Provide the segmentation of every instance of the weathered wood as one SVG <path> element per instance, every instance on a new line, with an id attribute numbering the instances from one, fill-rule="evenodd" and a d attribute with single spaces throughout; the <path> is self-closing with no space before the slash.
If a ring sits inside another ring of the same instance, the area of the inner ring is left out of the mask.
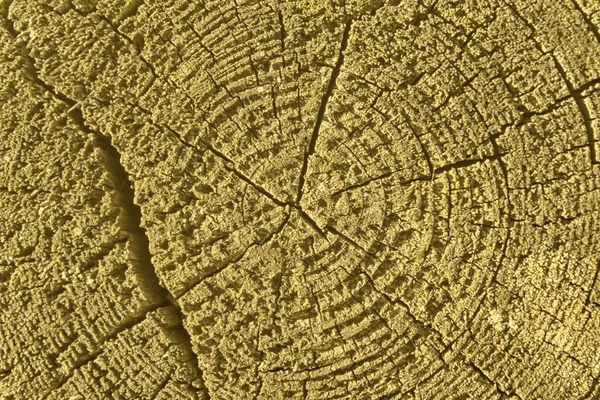
<path id="1" fill-rule="evenodd" d="M 600 6 L 592 0 L 476 0 L 230 1 L 4 0 L 0 22 L 0 398 L 101 399 L 107 398 L 318 399 L 600 399 L 600 52 Z"/>

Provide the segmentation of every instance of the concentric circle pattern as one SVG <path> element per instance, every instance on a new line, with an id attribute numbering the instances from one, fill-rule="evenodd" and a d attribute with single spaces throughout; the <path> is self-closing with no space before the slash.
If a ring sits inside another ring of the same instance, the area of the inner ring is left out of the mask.
<path id="1" fill-rule="evenodd" d="M 4 0 L 0 28 L 0 398 L 99 399 L 111 398 L 314 399 L 599 399 L 600 391 L 600 3 L 592 0 L 362 0 L 318 1 Z"/>

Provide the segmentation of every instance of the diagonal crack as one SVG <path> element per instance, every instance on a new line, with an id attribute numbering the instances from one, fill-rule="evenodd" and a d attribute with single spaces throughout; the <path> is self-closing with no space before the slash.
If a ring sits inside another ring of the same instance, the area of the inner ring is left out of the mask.
<path id="1" fill-rule="evenodd" d="M 373 290 L 377 292 L 380 295 L 390 304 L 400 305 L 406 312 L 416 325 L 426 331 L 435 333 L 444 346 L 448 346 L 448 344 L 444 342 L 444 336 L 439 330 L 435 328 L 431 322 L 420 319 L 412 310 L 409 304 L 400 297 L 392 298 L 389 294 L 384 291 L 379 289 L 372 275 L 365 270 L 357 272 L 366 278 Z M 353 240 L 330 226 L 327 226 L 326 229 L 337 235 L 351 246 L 364 253 L 366 257 L 362 260 L 371 259 L 379 259 L 376 253 L 370 251 L 365 249 Z M 349 271 L 345 271 L 350 275 L 351 275 Z"/>
<path id="2" fill-rule="evenodd" d="M 123 7 L 121 12 L 116 19 L 116 25 L 118 26 L 125 20 L 130 17 L 134 16 L 137 12 L 140 6 L 144 4 L 144 0 L 131 0 Z"/>
<path id="3" fill-rule="evenodd" d="M 573 5 L 580 14 L 581 14 L 589 29 L 592 33 L 598 42 L 599 45 L 600 43 L 600 31 L 596 25 L 592 22 L 591 17 L 590 15 L 586 14 L 577 0 L 572 0 Z"/>
<path id="4" fill-rule="evenodd" d="M 406 112 L 402 111 L 402 114 L 412 133 L 414 138 L 416 139 L 418 143 L 425 158 L 430 174 L 433 175 L 434 173 L 434 167 L 429 154 L 416 128 L 413 124 L 411 120 Z"/>
<path id="5" fill-rule="evenodd" d="M 374 257 L 376 255 L 363 247 L 354 240 L 348 236 L 339 231 L 332 226 L 328 224 L 325 228 L 326 231 L 330 232 L 339 237 L 344 241 L 348 243 L 351 246 L 363 252 L 368 256 Z"/>
<path id="6" fill-rule="evenodd" d="M 573 98 L 580 112 L 586 132 L 591 162 L 592 165 L 600 164 L 600 160 L 597 159 L 595 145 L 596 141 L 592 124 L 592 120 L 590 112 L 586 104 L 582 92 L 584 88 L 590 84 L 597 83 L 596 79 L 584 85 L 580 88 L 576 88 L 570 80 L 566 71 L 557 58 L 553 49 L 545 51 L 542 45 L 536 38 L 537 31 L 534 25 L 526 17 L 519 13 L 515 6 L 505 1 L 506 5 L 515 15 L 519 19 L 525 24 L 531 32 L 531 38 L 537 50 L 542 54 L 548 54 L 552 57 L 555 66 L 558 72 L 565 84 L 569 93 L 569 96 Z"/>
<path id="7" fill-rule="evenodd" d="M 594 293 L 595 286 L 597 285 L 599 279 L 600 267 L 600 262 L 596 267 L 596 269 L 591 281 L 590 288 L 587 294 L 585 303 L 586 305 L 593 304 L 600 306 L 600 304 L 593 299 L 592 298 L 592 297 Z"/>
<path id="8" fill-rule="evenodd" d="M 61 389 L 64 385 L 68 383 L 76 371 L 81 369 L 90 363 L 94 362 L 99 356 L 103 354 L 104 348 L 106 344 L 111 342 L 116 339 L 118 335 L 133 328 L 139 324 L 145 321 L 150 313 L 159 309 L 160 308 L 170 306 L 166 301 L 146 308 L 140 312 L 140 314 L 131 318 L 116 326 L 103 338 L 101 343 L 98 343 L 96 349 L 82 356 L 74 362 L 68 374 L 60 376 L 55 386 L 49 389 L 47 395 Z"/>
<path id="9" fill-rule="evenodd" d="M 438 167 L 434 169 L 432 175 L 430 176 L 421 175 L 401 182 L 398 184 L 405 186 L 415 182 L 424 182 L 433 180 L 436 176 L 441 174 L 441 173 L 468 167 L 476 164 L 483 163 L 487 161 L 500 161 L 505 154 L 505 153 L 498 151 L 493 154 L 471 159 L 461 160 Z M 400 171 L 392 171 L 372 178 L 365 181 L 350 185 L 346 187 L 333 192 L 331 196 L 335 198 L 343 193 L 367 186 L 374 182 L 375 182 L 389 178 Z"/>
<path id="10" fill-rule="evenodd" d="M 179 321 L 178 330 L 185 338 L 184 342 L 191 354 L 195 354 L 192 358 L 192 366 L 204 387 L 203 373 L 199 366 L 197 355 L 194 353 L 190 334 L 184 327 L 185 318 L 178 303 L 172 294 L 162 285 L 152 262 L 152 256 L 149 249 L 149 241 L 146 231 L 143 227 L 141 220 L 142 215 L 140 207 L 135 203 L 135 195 L 130 178 L 120 161 L 121 157 L 120 153 L 112 143 L 110 137 L 93 130 L 87 125 L 80 109 L 76 107 L 73 101 L 69 101 L 73 107 L 69 114 L 72 120 L 85 132 L 91 135 L 97 147 L 102 151 L 104 165 L 111 181 L 118 192 L 114 199 L 115 205 L 121 209 L 119 220 L 121 230 L 127 233 L 131 245 L 132 267 L 140 281 L 143 292 L 147 294 L 153 303 L 172 305 L 176 311 L 177 317 Z"/>
<path id="11" fill-rule="evenodd" d="M 143 227 L 141 220 L 142 215 L 140 207 L 135 202 L 135 195 L 131 181 L 127 172 L 121 162 L 121 155 L 111 141 L 110 137 L 92 129 L 87 125 L 80 109 L 76 107 L 74 102 L 70 101 L 72 108 L 69 115 L 82 131 L 92 135 L 94 142 L 103 154 L 104 165 L 113 184 L 115 189 L 120 188 L 114 200 L 117 207 L 121 208 L 119 223 L 122 231 L 127 232 L 131 246 L 132 260 L 132 267 L 140 281 L 143 291 L 155 302 L 167 303 L 174 307 L 179 322 L 178 329 L 185 339 L 185 343 L 193 357 L 192 361 L 193 367 L 205 388 L 203 374 L 198 363 L 198 357 L 194 352 L 190 334 L 184 327 L 185 318 L 178 303 L 172 294 L 162 285 L 152 262 L 152 256 L 149 249 L 149 241 L 146 231 Z"/>
<path id="12" fill-rule="evenodd" d="M 300 204 L 292 201 L 283 201 L 259 184 L 252 180 L 251 176 L 249 177 L 235 167 L 234 161 L 202 139 L 200 137 L 199 141 L 206 149 L 216 157 L 220 159 L 224 162 L 224 169 L 232 173 L 239 179 L 244 182 L 273 203 L 282 208 L 290 207 L 295 210 L 302 219 L 317 233 L 322 237 L 326 238 L 325 232 L 319 226 L 315 220 L 303 210 Z M 151 122 L 156 125 L 166 129 L 176 137 L 180 143 L 198 153 L 202 154 L 202 149 L 184 139 L 182 135 L 170 127 Z"/>
<path id="13" fill-rule="evenodd" d="M 303 196 L 305 180 L 310 157 L 314 154 L 321 127 L 327 108 L 328 103 L 336 86 L 337 79 L 344 61 L 344 53 L 347 47 L 350 32 L 352 24 L 352 20 L 347 20 L 343 33 L 338 58 L 336 63 L 331 73 L 328 86 L 322 98 L 310 141 L 304 156 L 304 158 L 300 173 L 296 199 L 296 204 L 299 204 Z"/>
<path id="14" fill-rule="evenodd" d="M 578 108 L 582 118 L 586 133 L 587 141 L 589 145 L 590 158 L 592 164 L 600 164 L 600 160 L 597 159 L 595 145 L 596 141 L 594 131 L 592 124 L 592 118 L 589 109 L 586 104 L 582 93 L 577 90 L 569 79 L 565 70 L 561 64 L 558 61 L 554 54 L 552 54 L 552 58 L 554 59 L 556 67 L 566 85 Z"/>
<path id="15" fill-rule="evenodd" d="M 501 398 L 515 396 L 519 399 L 522 400 L 522 397 L 515 392 L 517 391 L 511 390 L 504 390 L 498 382 L 493 379 L 481 368 L 471 361 L 465 363 L 470 367 L 489 384 L 495 388 L 496 392 L 500 394 Z"/>
<path id="16" fill-rule="evenodd" d="M 307 214 L 302 208 L 299 201 L 302 195 L 302 189 L 310 155 L 314 153 L 317 138 L 329 99 L 333 91 L 342 66 L 344 57 L 343 53 L 347 46 L 352 21 L 350 19 L 346 24 L 343 34 L 338 60 L 332 72 L 327 90 L 322 100 L 317 119 L 301 172 L 301 184 L 298 191 L 299 195 L 297 201 L 285 201 L 280 199 L 264 187 L 251 179 L 237 168 L 234 161 L 226 155 L 201 138 L 199 144 L 215 156 L 224 162 L 224 168 L 235 175 L 239 179 L 247 184 L 279 207 L 285 208 L 289 206 L 296 210 L 301 218 L 307 222 L 311 228 L 322 237 L 326 237 L 325 232 L 319 226 L 314 219 Z M 69 115 L 78 115 L 81 121 L 83 117 L 77 109 L 81 107 L 81 102 L 75 102 L 56 90 L 38 77 L 35 68 L 32 58 L 27 54 L 34 81 L 49 92 L 62 101 L 70 105 Z M 168 126 L 160 125 L 171 133 L 185 146 L 199 153 L 203 153 L 202 148 L 189 142 L 178 132 Z M 121 36 L 126 40 L 132 42 L 129 38 L 123 36 L 109 20 L 103 19 L 107 23 Z M 155 73 L 150 65 L 148 66 L 156 77 Z M 18 33 L 13 30 L 14 36 Z"/>
<path id="17" fill-rule="evenodd" d="M 223 168 L 235 175 L 238 179 L 242 181 L 276 205 L 282 208 L 290 207 L 296 210 L 299 216 L 317 233 L 322 237 L 326 237 L 325 233 L 319 226 L 316 221 L 305 212 L 299 204 L 291 201 L 283 201 L 269 191 L 263 186 L 252 180 L 252 175 L 249 177 L 236 168 L 234 161 L 226 155 L 201 138 L 198 138 L 199 142 L 205 149 L 216 157 L 223 161 L 224 165 Z M 136 107 L 149 116 L 151 124 L 160 128 L 165 129 L 169 132 L 184 146 L 199 154 L 203 154 L 203 149 L 196 145 L 189 142 L 178 132 L 169 126 L 163 124 L 159 124 L 152 120 L 150 112 L 142 108 L 138 105 L 129 104 Z"/>
<path id="18" fill-rule="evenodd" d="M 176 299 L 179 299 L 203 282 L 208 279 L 224 270 L 230 266 L 234 265 L 243 259 L 251 248 L 263 246 L 270 241 L 284 229 L 289 220 L 291 214 L 289 211 L 277 228 L 267 235 L 260 239 L 252 243 L 244 249 L 233 256 L 224 261 L 219 265 L 215 266 L 213 270 L 190 283 L 184 288 L 176 294 Z"/>
<path id="19" fill-rule="evenodd" d="M 249 177 L 235 167 L 235 162 L 226 155 L 201 138 L 199 138 L 200 144 L 209 152 L 224 162 L 224 169 L 232 173 L 238 178 L 256 190 L 256 191 L 270 200 L 278 206 L 285 207 L 289 205 L 293 206 L 293 205 L 281 200 L 262 186 L 254 181 Z M 155 126 L 164 128 L 177 138 L 177 139 L 181 144 L 199 154 L 203 153 L 202 149 L 199 146 L 195 145 L 184 139 L 182 135 L 169 126 L 158 124 L 151 120 Z M 149 115 L 150 113 L 140 108 L 144 112 Z"/>
<path id="20" fill-rule="evenodd" d="M 35 61 L 27 49 L 23 47 L 22 55 L 26 62 L 27 70 L 33 82 L 56 98 L 70 107 L 66 115 L 84 132 L 90 135 L 94 144 L 100 149 L 105 169 L 113 185 L 113 189 L 117 190 L 114 200 L 115 206 L 121 209 L 118 221 L 121 231 L 127 234 L 131 248 L 131 260 L 132 268 L 139 280 L 141 288 L 150 302 L 150 308 L 145 313 L 167 305 L 173 305 L 180 323 L 177 325 L 180 332 L 185 338 L 184 342 L 193 356 L 192 361 L 192 366 L 204 388 L 206 387 L 196 354 L 194 353 L 190 335 L 183 325 L 184 318 L 179 305 L 171 293 L 162 285 L 152 262 L 152 256 L 149 249 L 149 242 L 146 232 L 141 223 L 141 209 L 135 202 L 135 196 L 129 175 L 121 163 L 121 155 L 117 149 L 112 143 L 110 137 L 90 128 L 87 124 L 80 108 L 80 104 L 40 78 L 35 65 Z M 116 329 L 113 336 L 129 328 L 139 322 L 139 317 L 121 327 Z M 11 21 L 9 20 L 9 32 L 14 36 L 18 35 Z M 92 352 L 84 359 L 84 363 L 93 359 L 98 355 Z"/>

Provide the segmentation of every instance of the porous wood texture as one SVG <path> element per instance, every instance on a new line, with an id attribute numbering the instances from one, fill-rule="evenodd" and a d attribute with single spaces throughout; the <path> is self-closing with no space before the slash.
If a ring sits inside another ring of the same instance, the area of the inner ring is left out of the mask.
<path id="1" fill-rule="evenodd" d="M 216 0 L 212 1 L 160 0 L 0 0 L 0 399 L 600 399 L 600 24 L 600 3 L 595 0 Z"/>

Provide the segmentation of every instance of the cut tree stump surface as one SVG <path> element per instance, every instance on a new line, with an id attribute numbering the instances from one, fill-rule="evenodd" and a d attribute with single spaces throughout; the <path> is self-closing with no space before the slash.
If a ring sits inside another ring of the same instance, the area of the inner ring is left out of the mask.
<path id="1" fill-rule="evenodd" d="M 232 0 L 193 1 L 179 0 L 0 0 L 0 399 L 32 399 L 600 399 L 600 3 L 595 0 Z"/>

